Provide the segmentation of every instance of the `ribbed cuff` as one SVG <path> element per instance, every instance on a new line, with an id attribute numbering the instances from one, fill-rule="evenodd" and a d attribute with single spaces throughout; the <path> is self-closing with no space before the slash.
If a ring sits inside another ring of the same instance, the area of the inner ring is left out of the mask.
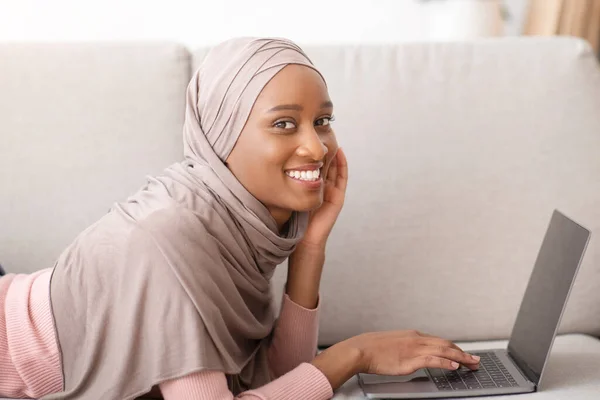
<path id="1" fill-rule="evenodd" d="M 298 304 L 292 300 L 291 299 L 287 293 L 283 294 L 282 308 L 286 306 L 290 306 L 290 305 L 302 311 L 304 311 L 308 313 L 315 313 L 319 311 L 321 302 L 321 297 L 319 296 L 317 300 L 317 304 L 315 308 L 311 309 L 306 308 Z"/>
<path id="2" fill-rule="evenodd" d="M 49 290 L 51 269 L 45 269 L 32 274 L 17 274 L 7 292 L 5 309 L 6 317 L 7 344 L 15 369 L 19 374 L 26 388 L 24 392 L 27 396 L 35 398 L 62 391 L 62 372 L 58 347 L 56 343 L 55 330 L 50 307 Z"/>

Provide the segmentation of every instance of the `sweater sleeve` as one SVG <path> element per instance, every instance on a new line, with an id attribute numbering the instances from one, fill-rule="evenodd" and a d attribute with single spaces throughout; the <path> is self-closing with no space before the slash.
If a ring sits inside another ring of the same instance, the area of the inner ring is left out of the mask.
<path id="1" fill-rule="evenodd" d="M 279 377 L 292 370 L 302 363 L 307 363 L 312 361 L 316 354 L 317 348 L 319 321 L 320 299 L 315 309 L 307 309 L 292 301 L 287 294 L 284 294 L 280 314 L 275 326 L 270 346 L 268 350 L 268 356 L 270 368 L 275 378 Z"/>
<path id="2" fill-rule="evenodd" d="M 231 400 L 235 399 L 246 400 L 294 400 L 298 399 L 315 400 L 327 400 L 333 396 L 331 385 L 324 375 L 315 367 L 311 364 L 303 363 L 291 371 L 269 383 L 259 388 L 244 392 L 235 397 L 228 388 L 225 374 L 219 371 L 211 371 L 207 370 L 194 373 L 184 377 L 167 381 L 160 384 L 160 389 L 165 400 Z"/>

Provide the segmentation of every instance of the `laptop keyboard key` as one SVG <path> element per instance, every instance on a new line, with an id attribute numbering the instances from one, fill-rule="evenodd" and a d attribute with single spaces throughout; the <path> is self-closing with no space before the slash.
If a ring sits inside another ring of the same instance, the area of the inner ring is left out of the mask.
<path id="1" fill-rule="evenodd" d="M 517 386 L 517 382 L 510 374 L 508 370 L 494 353 L 472 353 L 481 357 L 480 363 L 480 367 L 477 371 L 472 371 L 465 367 L 452 371 L 435 368 L 428 370 L 431 375 L 434 382 L 439 390 L 469 390 L 485 388 L 504 388 L 513 386 Z"/>

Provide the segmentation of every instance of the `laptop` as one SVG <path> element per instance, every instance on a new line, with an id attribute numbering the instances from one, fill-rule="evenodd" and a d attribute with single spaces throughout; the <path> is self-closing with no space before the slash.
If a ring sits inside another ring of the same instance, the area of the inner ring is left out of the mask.
<path id="1" fill-rule="evenodd" d="M 367 398 L 377 399 L 442 398 L 480 396 L 523 393 L 538 391 L 553 342 L 573 283 L 581 262 L 590 237 L 590 231 L 586 229 L 555 209 L 553 213 L 539 252 L 527 287 L 506 349 L 481 350 L 471 353 L 481 357 L 479 370 L 472 371 L 462 366 L 456 371 L 437 369 L 421 369 L 408 376 L 388 376 L 358 373 L 359 384 Z"/>

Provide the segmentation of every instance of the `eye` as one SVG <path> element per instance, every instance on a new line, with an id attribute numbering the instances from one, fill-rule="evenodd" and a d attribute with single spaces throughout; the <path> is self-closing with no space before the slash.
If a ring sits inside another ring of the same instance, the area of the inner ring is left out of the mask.
<path id="1" fill-rule="evenodd" d="M 295 124 L 293 122 L 289 121 L 279 121 L 274 124 L 274 127 L 281 129 L 291 129 L 295 128 Z"/>
<path id="2" fill-rule="evenodd" d="M 318 126 L 328 126 L 332 123 L 331 122 L 335 121 L 335 119 L 332 115 L 331 117 L 322 117 L 315 121 L 315 124 Z"/>

